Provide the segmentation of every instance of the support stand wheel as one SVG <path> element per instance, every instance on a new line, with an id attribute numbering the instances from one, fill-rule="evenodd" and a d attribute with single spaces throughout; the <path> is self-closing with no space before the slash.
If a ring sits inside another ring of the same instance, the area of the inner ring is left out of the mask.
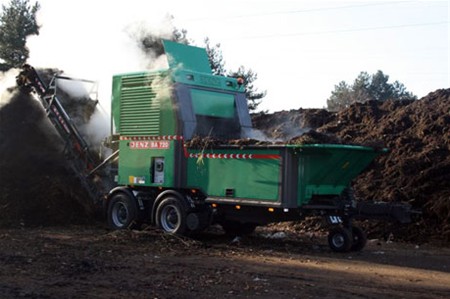
<path id="1" fill-rule="evenodd" d="M 347 229 L 343 227 L 337 226 L 330 230 L 328 237 L 328 240 L 329 246 L 333 251 L 338 252 L 348 252 L 350 249 L 353 243 L 352 233 Z"/>

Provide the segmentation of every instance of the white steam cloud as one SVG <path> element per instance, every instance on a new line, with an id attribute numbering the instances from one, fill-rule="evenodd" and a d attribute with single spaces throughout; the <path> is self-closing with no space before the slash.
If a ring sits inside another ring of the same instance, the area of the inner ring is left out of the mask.
<path id="1" fill-rule="evenodd" d="M 139 1 L 135 2 L 133 9 L 135 14 L 129 15 L 126 10 L 117 15 L 120 10 L 114 9 L 116 15 L 106 14 L 107 7 L 120 5 L 114 2 L 109 3 L 92 1 L 57 1 L 42 1 L 42 7 L 38 15 L 38 20 L 42 27 L 38 36 L 31 36 L 26 43 L 30 49 L 30 57 L 28 62 L 35 67 L 53 67 L 62 70 L 67 74 L 76 77 L 99 81 L 100 100 L 106 110 L 109 110 L 112 74 L 135 72 L 157 68 L 167 68 L 166 58 L 148 55 L 140 49 L 136 40 L 146 34 L 151 33 L 156 36 L 166 37 L 170 35 L 174 28 L 171 22 L 171 18 L 164 14 L 155 17 L 146 9 L 141 20 L 134 15 L 139 12 Z M 77 11 L 73 6 L 83 5 L 83 2 L 86 6 L 85 15 L 73 15 L 72 10 Z M 154 22 L 144 21 L 144 15 L 146 20 L 152 19 Z M 81 26 L 67 25 L 77 23 Z"/>
<path id="2" fill-rule="evenodd" d="M 58 78 L 57 81 L 57 88 L 60 89 L 69 94 L 74 98 L 86 98 L 97 92 L 96 89 L 96 84 L 88 82 L 79 81 L 75 79 L 76 80 L 69 80 Z M 96 99 L 95 97 L 94 100 Z"/>
<path id="3" fill-rule="evenodd" d="M 73 1 L 55 1 L 41 0 L 41 9 L 38 15 L 38 21 L 41 27 L 39 36 L 30 36 L 27 41 L 30 52 L 28 63 L 37 68 L 56 68 L 63 71 L 64 75 L 97 81 L 99 82 L 98 92 L 100 109 L 94 114 L 88 127 L 82 129 L 99 142 L 110 134 L 110 114 L 112 79 L 113 74 L 136 72 L 154 69 L 164 69 L 168 68 L 166 56 L 153 55 L 144 52 L 139 46 L 137 40 L 146 35 L 150 34 L 164 38 L 170 36 L 174 29 L 171 19 L 167 14 L 156 10 L 152 12 L 144 8 L 146 1 L 131 1 L 134 3 L 90 1 L 85 0 Z M 72 87 L 64 83 L 63 89 L 70 90 L 71 95 L 75 92 L 85 93 L 85 90 L 74 91 Z M 80 6 L 86 8 L 82 15 L 73 12 L 79 11 Z M 122 9 L 109 9 L 111 6 L 127 6 Z"/>
<path id="4" fill-rule="evenodd" d="M 16 85 L 16 76 L 17 76 L 19 72 L 20 71 L 16 69 L 12 69 L 6 72 L 0 72 L 0 108 L 6 104 L 8 103 L 11 98 L 11 93 L 8 89 Z"/>

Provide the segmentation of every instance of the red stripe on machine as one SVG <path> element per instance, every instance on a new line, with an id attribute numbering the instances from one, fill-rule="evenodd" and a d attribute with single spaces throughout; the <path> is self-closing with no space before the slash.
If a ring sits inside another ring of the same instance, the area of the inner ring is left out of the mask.
<path id="1" fill-rule="evenodd" d="M 189 153 L 189 158 L 198 158 L 219 159 L 277 159 L 281 158 L 281 156 L 276 154 L 209 154 L 193 153 Z"/>

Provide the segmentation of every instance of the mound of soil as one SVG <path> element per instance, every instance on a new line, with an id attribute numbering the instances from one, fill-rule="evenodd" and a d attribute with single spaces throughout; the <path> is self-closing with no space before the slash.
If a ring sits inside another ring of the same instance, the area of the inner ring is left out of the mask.
<path id="1" fill-rule="evenodd" d="M 409 238 L 435 236 L 450 240 L 450 177 L 450 89 L 433 92 L 421 99 L 413 102 L 401 102 L 371 103 L 355 105 L 337 115 L 337 120 L 318 129 L 323 132 L 334 132 L 344 140 L 350 139 L 356 142 L 363 142 L 375 139 L 382 140 L 389 149 L 391 153 L 380 157 L 375 165 L 355 182 L 356 190 L 362 197 L 393 201 L 406 201 L 423 210 L 423 218 L 416 230 L 408 230 Z"/>
<path id="2" fill-rule="evenodd" d="M 334 114 L 324 111 L 319 113 L 315 110 L 296 110 L 265 115 L 255 115 L 254 125 L 269 136 L 289 139 L 293 130 L 301 131 L 303 127 L 299 115 L 305 115 L 308 120 L 311 116 L 318 116 L 318 120 L 307 122 L 318 125 L 312 128 L 325 135 L 334 134 L 340 143 L 360 144 L 380 147 L 385 146 L 389 149 L 389 153 L 378 158 L 367 171 L 357 178 L 354 185 L 357 196 L 363 199 L 401 202 L 408 202 L 415 208 L 421 209 L 423 213 L 421 220 L 416 226 L 409 226 L 407 230 L 398 233 L 405 239 L 418 239 L 427 240 L 433 238 L 450 241 L 450 170 L 450 89 L 440 89 L 417 101 L 396 101 L 356 103 L 346 109 Z M 384 224 L 377 223 L 373 230 L 383 230 Z M 295 121 L 281 125 L 277 122 L 281 119 Z"/>
<path id="3" fill-rule="evenodd" d="M 40 103 L 28 94 L 15 90 L 9 103 L 0 108 L 0 114 L 0 211 L 2 216 L 0 220 L 0 226 L 30 226 L 75 223 L 83 223 L 91 218 L 91 207 L 86 204 L 86 197 L 79 183 L 68 168 L 67 161 L 63 154 L 64 144 L 49 121 Z"/>
<path id="4" fill-rule="evenodd" d="M 323 109 L 300 109 L 298 110 L 282 111 L 271 114 L 260 113 L 252 115 L 252 120 L 254 127 L 264 132 L 268 138 L 286 141 L 298 137 L 311 130 L 322 126 L 333 120 L 334 114 Z"/>

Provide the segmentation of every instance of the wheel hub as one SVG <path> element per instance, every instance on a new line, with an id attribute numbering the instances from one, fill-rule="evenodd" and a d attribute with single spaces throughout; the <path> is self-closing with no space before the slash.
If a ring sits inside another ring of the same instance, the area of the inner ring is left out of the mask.
<path id="1" fill-rule="evenodd" d="M 116 203 L 116 204 L 113 209 L 113 213 L 112 217 L 113 221 L 116 226 L 121 227 L 127 222 L 128 216 L 128 210 L 126 206 L 124 204 L 120 203 Z"/>
<path id="2" fill-rule="evenodd" d="M 332 239 L 333 245 L 339 248 L 343 246 L 345 242 L 345 240 L 344 236 L 340 235 L 341 234 L 337 234 L 335 235 L 334 235 Z"/>
<path id="3" fill-rule="evenodd" d="M 175 230 L 179 224 L 179 217 L 178 212 L 175 207 L 171 206 L 166 206 L 168 207 L 165 207 L 162 213 L 161 226 L 162 224 L 163 229 L 170 232 L 171 231 Z"/>

